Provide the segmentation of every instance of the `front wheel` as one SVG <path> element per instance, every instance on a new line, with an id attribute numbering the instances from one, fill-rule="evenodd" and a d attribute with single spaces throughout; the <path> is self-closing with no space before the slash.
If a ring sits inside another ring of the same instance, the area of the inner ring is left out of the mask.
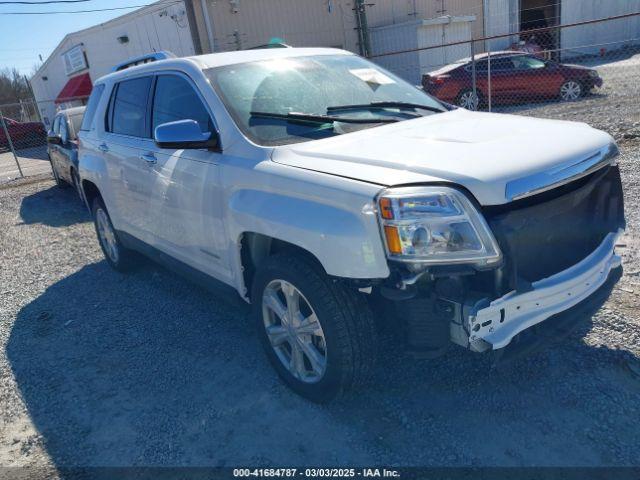
<path id="1" fill-rule="evenodd" d="M 281 253 L 268 258 L 259 268 L 254 279 L 252 297 L 255 319 L 264 348 L 271 363 L 281 378 L 293 391 L 314 402 L 326 402 L 365 382 L 371 373 L 375 357 L 377 338 L 373 318 L 367 303 L 362 294 L 331 278 L 313 261 L 300 255 Z"/>
<path id="2" fill-rule="evenodd" d="M 582 85 L 578 82 L 573 80 L 569 80 L 562 84 L 560 88 L 560 93 L 559 95 L 561 100 L 566 102 L 578 100 L 583 94 L 583 89 Z"/>

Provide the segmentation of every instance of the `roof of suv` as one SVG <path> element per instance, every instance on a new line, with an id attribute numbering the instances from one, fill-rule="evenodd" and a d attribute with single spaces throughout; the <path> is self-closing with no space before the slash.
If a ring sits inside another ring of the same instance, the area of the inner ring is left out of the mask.
<path id="1" fill-rule="evenodd" d="M 96 83 L 109 79 L 124 77 L 131 73 L 154 72 L 158 67 L 170 64 L 176 66 L 187 64 L 191 65 L 195 64 L 201 69 L 205 69 L 222 66 L 249 62 L 306 56 L 327 55 L 355 55 L 352 53 L 344 50 L 331 48 L 267 48 L 263 49 L 248 50 L 225 52 L 155 61 L 117 71 L 101 77 Z"/>
<path id="2" fill-rule="evenodd" d="M 210 68 L 227 65 L 249 62 L 292 57 L 322 55 L 353 55 L 353 53 L 344 50 L 331 48 L 268 48 L 264 49 L 260 49 L 217 53 L 188 57 L 187 58 L 198 62 L 202 68 Z"/>

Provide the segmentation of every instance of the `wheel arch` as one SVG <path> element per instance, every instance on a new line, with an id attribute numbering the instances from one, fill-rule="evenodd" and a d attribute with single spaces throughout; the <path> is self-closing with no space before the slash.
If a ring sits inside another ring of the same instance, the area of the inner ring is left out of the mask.
<path id="1" fill-rule="evenodd" d="M 234 282 L 239 293 L 246 297 L 251 287 L 252 271 L 264 257 L 280 249 L 294 250 L 320 264 L 328 275 L 349 279 L 376 279 L 389 277 L 389 270 L 376 216 L 372 214 L 372 201 L 366 196 L 357 192 L 340 192 L 336 194 L 329 190 L 310 197 L 297 192 L 273 192 L 251 189 L 242 189 L 234 193 L 229 200 L 226 220 L 230 244 Z"/>
<path id="2" fill-rule="evenodd" d="M 90 212 L 92 207 L 93 201 L 97 198 L 102 198 L 100 191 L 94 183 L 89 180 L 81 180 L 81 185 L 82 195 L 86 205 Z"/>
<path id="3" fill-rule="evenodd" d="M 238 240 L 240 255 L 242 278 L 244 286 L 246 298 L 250 300 L 254 277 L 257 270 L 264 262 L 267 258 L 278 253 L 286 252 L 300 256 L 315 264 L 326 273 L 321 261 L 311 252 L 307 249 L 293 243 L 272 236 L 251 231 L 242 232 Z"/>

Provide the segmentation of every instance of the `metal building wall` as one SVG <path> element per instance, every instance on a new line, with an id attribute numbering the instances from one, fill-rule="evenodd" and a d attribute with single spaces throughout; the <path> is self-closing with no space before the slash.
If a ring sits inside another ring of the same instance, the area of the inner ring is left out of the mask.
<path id="1" fill-rule="evenodd" d="M 485 36 L 489 36 L 500 35 L 517 32 L 519 29 L 519 0 L 485 0 L 484 5 L 484 18 Z M 512 42 L 512 38 L 507 37 L 505 38 L 496 39 L 486 41 L 485 49 L 492 51 L 503 50 L 508 49 Z"/>
<path id="2" fill-rule="evenodd" d="M 280 39 L 295 47 L 316 46 L 344 48 L 353 51 L 358 51 L 355 17 L 352 0 L 244 0 L 240 1 L 220 0 L 215 2 L 206 2 L 213 31 L 215 51 L 227 51 L 249 48 L 269 43 L 272 39 Z"/>
<path id="3" fill-rule="evenodd" d="M 417 28 L 422 22 L 419 20 L 370 29 L 371 46 L 373 54 L 377 55 L 409 49 L 418 48 L 418 41 Z M 418 51 L 386 56 L 372 59 L 375 63 L 395 73 L 405 79 L 416 84 L 419 83 L 419 74 L 420 70 L 419 55 Z"/>
<path id="4" fill-rule="evenodd" d="M 640 18 L 636 16 L 629 18 L 583 26 L 564 28 L 561 33 L 561 47 L 567 50 L 563 52 L 563 58 L 587 54 L 598 54 L 602 48 L 609 50 L 615 50 L 631 43 L 638 43 L 638 41 L 633 42 L 628 39 L 640 39 Z M 640 11 L 640 0 L 562 0 L 561 9 L 561 21 L 563 25 L 584 21 L 591 20 Z"/>
<path id="5" fill-rule="evenodd" d="M 372 50 L 374 62 L 388 69 L 410 82 L 417 85 L 421 83 L 422 74 L 433 71 L 447 64 L 455 62 L 471 55 L 471 47 L 470 43 L 434 49 L 429 49 L 387 56 L 375 57 L 377 55 L 408 49 L 430 47 L 451 43 L 471 40 L 471 33 L 473 22 L 473 15 L 468 16 L 452 17 L 449 22 L 444 19 L 418 20 L 386 26 L 371 29 Z"/>
<path id="6" fill-rule="evenodd" d="M 418 29 L 418 43 L 419 47 L 425 47 L 471 40 L 473 22 L 463 21 L 462 17 L 453 22 L 440 25 L 425 25 Z M 420 82 L 423 74 L 431 72 L 449 64 L 471 57 L 471 43 L 464 43 L 466 44 L 454 45 L 443 48 L 424 50 L 419 52 L 420 76 Z"/>
<path id="7" fill-rule="evenodd" d="M 370 27 L 382 26 L 397 23 L 403 23 L 415 19 L 428 19 L 448 15 L 452 16 L 475 15 L 476 19 L 473 25 L 472 35 L 475 39 L 484 36 L 484 23 L 483 0 L 376 0 L 367 10 L 368 22 Z"/>

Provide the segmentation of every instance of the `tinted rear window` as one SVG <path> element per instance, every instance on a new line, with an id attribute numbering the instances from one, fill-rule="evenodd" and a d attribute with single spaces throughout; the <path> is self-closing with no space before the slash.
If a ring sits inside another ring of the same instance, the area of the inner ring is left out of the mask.
<path id="1" fill-rule="evenodd" d="M 93 120 L 98 105 L 104 90 L 105 86 L 102 84 L 94 87 L 89 99 L 82 122 L 80 130 L 90 130 L 93 125 Z"/>
<path id="2" fill-rule="evenodd" d="M 152 77 L 144 77 L 123 81 L 118 84 L 112 107 L 112 114 L 111 130 L 113 133 L 138 137 L 147 137 L 147 129 L 146 122 L 148 97 L 151 85 Z"/>

